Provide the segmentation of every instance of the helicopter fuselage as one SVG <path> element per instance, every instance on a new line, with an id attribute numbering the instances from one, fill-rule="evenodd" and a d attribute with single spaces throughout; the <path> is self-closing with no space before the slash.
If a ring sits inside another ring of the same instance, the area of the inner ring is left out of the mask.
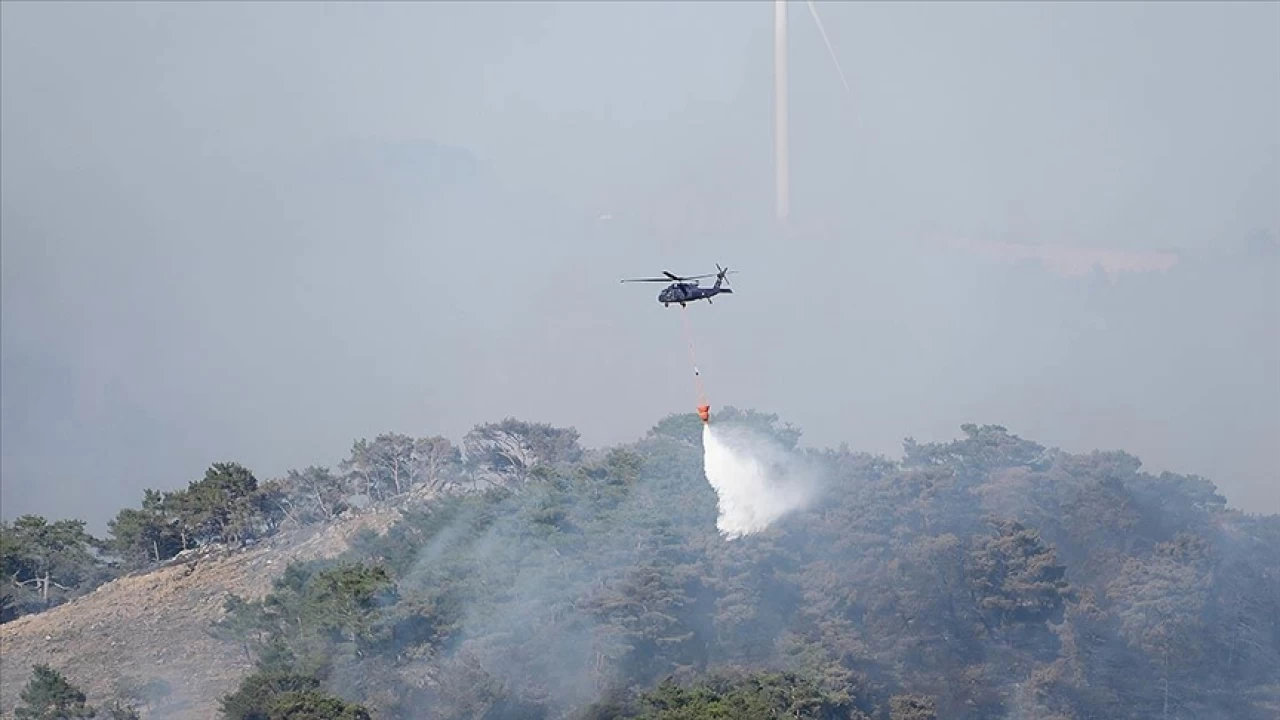
<path id="1" fill-rule="evenodd" d="M 722 293 L 733 293 L 732 289 L 721 287 L 718 281 L 715 286 L 702 288 L 696 283 L 674 283 L 663 289 L 657 296 L 657 300 L 667 306 L 671 303 L 678 303 L 683 305 L 688 302 L 705 299 L 710 303 L 710 298 Z"/>
<path id="2" fill-rule="evenodd" d="M 672 302 L 680 304 L 683 308 L 689 302 L 706 299 L 709 305 L 713 297 L 722 293 L 733 293 L 727 286 L 726 276 L 732 272 L 729 268 L 717 266 L 717 272 L 713 274 L 701 275 L 689 277 L 675 275 L 669 271 L 662 271 L 666 278 L 658 277 L 623 279 L 622 283 L 635 282 L 659 282 L 674 281 L 657 294 L 657 301 L 668 307 Z M 699 287 L 698 278 L 716 277 L 713 287 Z"/>

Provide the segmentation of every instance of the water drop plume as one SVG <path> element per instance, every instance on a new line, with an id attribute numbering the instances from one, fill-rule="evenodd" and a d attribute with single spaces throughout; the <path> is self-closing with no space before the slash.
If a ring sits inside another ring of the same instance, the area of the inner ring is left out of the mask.
<path id="1" fill-rule="evenodd" d="M 766 530 L 785 515 L 804 508 L 816 497 L 818 476 L 815 467 L 801 456 L 784 448 L 772 438 L 742 426 L 703 424 L 704 474 L 717 494 L 719 515 L 716 526 L 725 539 L 734 539 Z"/>

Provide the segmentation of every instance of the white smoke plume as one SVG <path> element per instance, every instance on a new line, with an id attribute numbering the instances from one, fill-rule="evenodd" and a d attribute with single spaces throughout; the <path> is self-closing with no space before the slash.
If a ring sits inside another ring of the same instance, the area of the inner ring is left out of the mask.
<path id="1" fill-rule="evenodd" d="M 787 514 L 804 508 L 817 495 L 818 477 L 816 469 L 802 457 L 789 451 L 770 438 L 745 427 L 704 424 L 703 438 L 705 475 L 717 494 L 719 514 L 716 527 L 726 539 L 734 539 L 762 531 Z"/>

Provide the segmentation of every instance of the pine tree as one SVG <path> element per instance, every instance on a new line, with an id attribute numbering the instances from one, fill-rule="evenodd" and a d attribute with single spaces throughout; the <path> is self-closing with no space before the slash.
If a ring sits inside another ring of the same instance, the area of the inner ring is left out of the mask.
<path id="1" fill-rule="evenodd" d="M 80 689 L 73 685 L 58 671 L 44 664 L 34 665 L 32 677 L 21 694 L 23 704 L 15 709 L 15 716 L 20 720 L 68 720 L 72 718 L 96 718 L 96 710 L 86 704 L 86 696 Z"/>

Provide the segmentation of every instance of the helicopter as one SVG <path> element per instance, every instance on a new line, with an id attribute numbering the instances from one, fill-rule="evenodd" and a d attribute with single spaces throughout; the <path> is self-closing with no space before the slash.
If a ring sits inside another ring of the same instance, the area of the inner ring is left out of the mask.
<path id="1" fill-rule="evenodd" d="M 687 302 L 705 299 L 710 305 L 712 297 L 722 293 L 732 294 L 733 290 L 727 287 L 728 283 L 725 277 L 732 272 L 727 268 L 723 268 L 717 263 L 717 273 L 686 277 L 677 276 L 668 271 L 663 271 L 664 278 L 651 278 L 625 279 L 620 282 L 672 282 L 658 294 L 657 300 L 667 307 L 673 302 L 685 307 Z M 715 277 L 717 282 L 711 287 L 699 287 L 697 279 Z"/>

